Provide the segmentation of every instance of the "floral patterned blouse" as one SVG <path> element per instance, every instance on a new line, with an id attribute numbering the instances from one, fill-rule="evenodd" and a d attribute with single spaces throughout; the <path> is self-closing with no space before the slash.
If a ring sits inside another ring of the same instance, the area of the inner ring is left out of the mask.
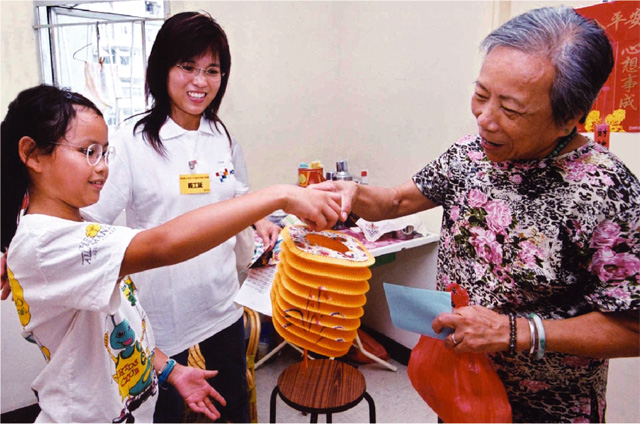
<path id="1" fill-rule="evenodd" d="M 468 290 L 471 304 L 484 306 L 501 313 L 515 312 L 523 318 L 534 311 L 544 319 L 565 319 L 597 310 L 602 312 L 636 310 L 640 309 L 640 183 L 618 158 L 593 141 L 573 151 L 555 158 L 522 161 L 492 162 L 486 157 L 477 136 L 468 136 L 461 139 L 436 160 L 414 175 L 413 180 L 424 196 L 444 207 L 438 262 L 437 284 L 440 290 L 455 282 Z M 548 351 L 540 362 L 533 360 L 526 350 L 513 357 L 500 352 L 490 355 L 508 393 L 515 422 L 596 422 L 604 420 L 608 361 Z"/>

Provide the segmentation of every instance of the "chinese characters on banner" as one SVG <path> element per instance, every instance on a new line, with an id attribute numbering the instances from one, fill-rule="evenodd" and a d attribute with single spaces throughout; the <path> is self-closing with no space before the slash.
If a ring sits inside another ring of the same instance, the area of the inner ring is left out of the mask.
<path id="1" fill-rule="evenodd" d="M 614 53 L 615 65 L 609 78 L 601 90 L 583 127 L 577 129 L 584 132 L 594 132 L 599 124 L 603 128 L 607 123 L 611 132 L 640 132 L 640 24 L 640 1 L 615 1 L 577 9 L 575 10 L 585 17 L 594 19 L 604 28 L 611 39 Z"/>

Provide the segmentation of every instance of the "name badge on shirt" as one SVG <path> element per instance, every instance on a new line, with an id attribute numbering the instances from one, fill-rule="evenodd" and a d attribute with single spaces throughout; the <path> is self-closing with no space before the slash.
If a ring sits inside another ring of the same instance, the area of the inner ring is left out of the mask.
<path id="1" fill-rule="evenodd" d="M 209 174 L 180 174 L 180 190 L 181 194 L 195 194 L 210 193 L 210 181 Z"/>

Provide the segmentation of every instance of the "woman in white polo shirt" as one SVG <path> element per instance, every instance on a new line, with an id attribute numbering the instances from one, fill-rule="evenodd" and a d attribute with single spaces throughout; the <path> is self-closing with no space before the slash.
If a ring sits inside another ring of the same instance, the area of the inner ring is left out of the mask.
<path id="1" fill-rule="evenodd" d="M 131 118 L 111 137 L 110 142 L 119 151 L 99 202 L 83 211 L 86 216 L 101 222 L 112 223 L 125 209 L 127 226 L 142 229 L 154 227 L 197 207 L 246 194 L 249 190 L 246 167 L 242 151 L 217 115 L 228 82 L 231 58 L 225 32 L 210 16 L 195 12 L 184 12 L 169 18 L 159 31 L 149 58 L 146 79 L 146 93 L 153 98 L 152 108 L 145 113 Z M 242 308 L 233 302 L 239 287 L 234 249 L 236 239 L 232 238 L 214 249 L 183 263 L 146 272 L 135 277 L 140 298 L 154 327 L 157 345 L 180 364 L 187 364 L 189 347 L 198 343 L 208 369 L 220 371 L 211 383 L 227 401 L 226 407 L 218 405 L 222 421 L 249 422 L 249 417 Z M 180 422 L 184 412 L 182 400 L 176 392 L 170 389 L 160 393 L 154 417 L 155 422 Z M 265 219 L 254 224 L 266 247 L 274 245 L 280 229 Z"/>

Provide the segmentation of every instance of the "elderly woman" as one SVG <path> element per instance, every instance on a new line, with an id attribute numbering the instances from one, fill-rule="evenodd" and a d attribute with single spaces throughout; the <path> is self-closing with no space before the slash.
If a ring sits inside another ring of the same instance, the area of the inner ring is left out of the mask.
<path id="1" fill-rule="evenodd" d="M 469 292 L 470 305 L 436 317 L 432 325 L 437 332 L 446 326 L 455 329 L 444 344 L 458 352 L 488 352 L 507 390 L 515 421 L 535 422 L 604 421 L 608 358 L 639 355 L 640 259 L 640 183 L 616 156 L 576 131 L 576 124 L 583 122 L 613 66 L 612 49 L 604 31 L 569 8 L 542 8 L 517 16 L 490 34 L 481 45 L 487 52 L 470 102 L 480 135 L 464 137 L 402 185 L 391 189 L 343 182 L 328 182 L 312 187 L 341 192 L 343 200 L 342 219 L 351 211 L 371 221 L 398 217 L 442 205 L 443 211 L 437 278 L 439 290 L 456 281 Z"/>

